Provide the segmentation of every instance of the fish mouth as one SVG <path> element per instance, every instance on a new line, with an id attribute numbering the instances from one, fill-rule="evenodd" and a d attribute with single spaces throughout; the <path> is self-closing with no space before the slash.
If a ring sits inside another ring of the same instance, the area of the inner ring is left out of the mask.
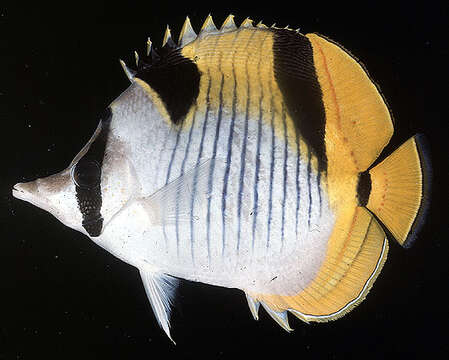
<path id="1" fill-rule="evenodd" d="M 16 198 L 30 203 L 42 209 L 47 210 L 49 204 L 40 196 L 39 195 L 39 191 L 37 181 L 32 181 L 30 182 L 22 183 L 18 183 L 13 186 L 12 191 L 12 195 Z"/>
<path id="2" fill-rule="evenodd" d="M 14 185 L 12 189 L 12 196 L 18 199 L 27 201 L 26 200 L 27 194 L 28 193 L 23 186 L 26 183 L 18 183 Z"/>

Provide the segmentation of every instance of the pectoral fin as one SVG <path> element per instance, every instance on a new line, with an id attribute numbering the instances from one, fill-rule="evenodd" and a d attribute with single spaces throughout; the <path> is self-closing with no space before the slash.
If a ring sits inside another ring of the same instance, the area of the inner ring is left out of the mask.
<path id="1" fill-rule="evenodd" d="M 208 191 L 208 183 L 211 171 L 216 167 L 220 165 L 218 160 L 213 161 L 210 159 L 195 167 L 149 196 L 139 200 L 149 215 L 150 220 L 153 225 L 173 225 L 177 222 L 185 222 L 190 221 L 191 217 L 196 215 L 191 210 L 199 207 L 197 206 L 209 196 Z"/>
<path id="2" fill-rule="evenodd" d="M 144 269 L 140 269 L 140 275 L 141 275 L 145 290 L 156 318 L 159 324 L 173 343 L 175 343 L 171 337 L 170 332 L 170 314 L 174 296 L 178 283 L 177 279 L 163 273 L 155 273 Z"/>

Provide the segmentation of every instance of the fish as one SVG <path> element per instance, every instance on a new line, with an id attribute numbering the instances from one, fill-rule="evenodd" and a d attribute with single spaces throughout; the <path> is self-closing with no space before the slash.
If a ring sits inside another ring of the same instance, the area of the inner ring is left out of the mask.
<path id="1" fill-rule="evenodd" d="M 64 170 L 51 176 L 14 185 L 12 195 L 47 211 L 67 226 L 82 233 L 113 255 L 138 269 L 148 298 L 158 324 L 172 341 L 170 317 L 177 286 L 182 279 L 241 290 L 245 294 L 251 314 L 257 321 L 261 305 L 274 321 L 289 332 L 288 313 L 305 322 L 324 322 L 341 318 L 364 300 L 386 261 L 390 238 L 406 248 L 414 242 L 426 216 L 431 182 L 431 164 L 424 135 L 416 134 L 386 157 L 382 152 L 393 136 L 394 128 L 392 113 L 378 86 L 360 61 L 341 45 L 318 33 L 303 34 L 298 30 L 256 24 L 248 17 L 237 27 L 231 14 L 218 29 L 209 14 L 197 35 L 187 16 L 176 43 L 167 25 L 161 48 L 156 49 L 149 38 L 144 56 L 135 53 L 136 65 L 134 69 L 119 60 L 131 85 L 106 108 L 92 137 Z"/>

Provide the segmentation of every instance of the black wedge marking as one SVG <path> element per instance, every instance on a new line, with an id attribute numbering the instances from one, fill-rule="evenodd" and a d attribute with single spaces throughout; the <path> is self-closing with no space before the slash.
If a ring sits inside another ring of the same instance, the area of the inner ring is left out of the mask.
<path id="1" fill-rule="evenodd" d="M 101 117 L 101 128 L 95 140 L 90 145 L 88 150 L 84 155 L 72 168 L 72 178 L 76 187 L 76 196 L 79 208 L 82 214 L 82 225 L 89 235 L 93 237 L 97 237 L 101 234 L 103 227 L 103 218 L 101 214 L 102 199 L 101 188 L 101 173 L 103 161 L 111 123 L 112 113 L 109 106 Z"/>
<path id="2" fill-rule="evenodd" d="M 318 161 L 318 171 L 327 171 L 327 159 L 325 151 L 324 134 L 325 136 L 325 113 L 322 94 L 315 69 L 313 57 L 313 50 L 309 40 L 304 36 L 293 31 L 284 29 L 271 29 L 274 33 L 273 53 L 274 55 L 274 72 L 277 83 L 282 93 L 289 114 L 302 137 L 307 144 L 312 150 Z"/>
<path id="3" fill-rule="evenodd" d="M 164 54 L 150 65 L 143 64 L 135 76 L 144 81 L 158 94 L 164 104 L 172 122 L 176 124 L 180 123 L 186 116 L 190 108 L 195 102 L 199 94 L 200 78 L 200 73 L 196 64 L 192 61 L 181 54 L 181 49 L 173 49 Z"/>
<path id="4" fill-rule="evenodd" d="M 369 171 L 365 171 L 361 173 L 360 172 L 358 179 L 357 190 L 357 194 L 358 204 L 361 206 L 366 206 L 368 202 L 371 190 L 372 183 L 371 182 L 371 177 L 369 173 Z"/>

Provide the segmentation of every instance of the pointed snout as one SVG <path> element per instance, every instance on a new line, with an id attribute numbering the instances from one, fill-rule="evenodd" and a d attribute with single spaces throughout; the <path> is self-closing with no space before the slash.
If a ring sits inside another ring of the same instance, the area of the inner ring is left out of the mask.
<path id="1" fill-rule="evenodd" d="M 18 183 L 14 185 L 12 190 L 12 194 L 15 198 L 29 202 L 38 207 L 44 208 L 47 202 L 45 197 L 41 192 L 40 179 L 36 179 L 38 180 L 22 183 Z"/>
<path id="2" fill-rule="evenodd" d="M 69 183 L 70 179 L 70 174 L 66 171 L 43 178 L 28 182 L 18 183 L 13 186 L 12 193 L 14 197 L 31 203 L 36 206 L 40 207 L 47 210 L 52 198 L 63 192 Z"/>
<path id="3" fill-rule="evenodd" d="M 32 182 L 18 183 L 13 186 L 12 192 L 13 196 L 20 199 L 23 196 L 36 193 L 38 188 L 37 183 L 36 181 L 30 181 Z"/>

